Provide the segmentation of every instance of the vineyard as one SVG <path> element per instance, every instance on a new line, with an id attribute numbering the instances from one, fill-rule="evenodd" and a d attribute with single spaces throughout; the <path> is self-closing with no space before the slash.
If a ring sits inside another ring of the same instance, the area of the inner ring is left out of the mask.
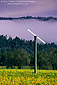
<path id="1" fill-rule="evenodd" d="M 57 71 L 55 70 L 37 70 L 37 74 L 35 74 L 33 68 L 32 70 L 28 69 L 19 69 L 21 70 L 17 69 L 0 69 L 0 85 L 57 85 Z"/>

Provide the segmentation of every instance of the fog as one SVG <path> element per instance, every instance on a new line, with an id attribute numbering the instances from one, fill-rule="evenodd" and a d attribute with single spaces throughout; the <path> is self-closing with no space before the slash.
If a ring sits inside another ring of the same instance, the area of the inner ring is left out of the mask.
<path id="1" fill-rule="evenodd" d="M 49 43 L 53 42 L 56 43 L 57 43 L 57 22 L 55 21 L 41 21 L 34 19 L 35 20 L 31 19 L 24 19 L 20 20 L 11 20 L 13 21 L 7 20 L 0 20 L 0 35 L 7 35 L 9 37 L 10 35 L 13 39 L 14 38 L 17 36 L 22 39 L 29 40 L 33 40 L 33 38 L 34 38 L 32 34 L 29 33 L 26 29 L 28 28 L 32 31 L 39 37 L 45 41 Z M 39 40 L 36 41 L 39 42 Z"/>

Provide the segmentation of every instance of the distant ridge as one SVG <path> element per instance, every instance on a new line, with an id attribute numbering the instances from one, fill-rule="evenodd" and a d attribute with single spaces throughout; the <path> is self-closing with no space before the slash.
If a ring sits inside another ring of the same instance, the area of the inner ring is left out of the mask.
<path id="1" fill-rule="evenodd" d="M 25 19 L 35 19 L 43 21 L 54 20 L 56 20 L 57 22 L 57 18 L 55 17 L 49 16 L 51 17 L 41 17 L 37 16 L 39 17 L 26 16 L 25 18 L 25 16 L 23 17 L 14 18 L 10 17 L 0 17 L 0 20 L 12 20 Z"/>

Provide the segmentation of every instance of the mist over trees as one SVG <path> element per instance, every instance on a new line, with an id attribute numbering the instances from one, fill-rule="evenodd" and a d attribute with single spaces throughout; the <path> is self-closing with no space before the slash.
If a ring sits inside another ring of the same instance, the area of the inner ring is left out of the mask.
<path id="1" fill-rule="evenodd" d="M 16 36 L 13 40 L 10 36 L 7 40 L 7 34 L 6 36 L 0 35 L 0 66 L 6 66 L 6 68 L 12 67 L 10 68 L 15 68 L 16 65 L 19 69 L 23 66 L 29 66 L 33 67 L 34 65 L 34 41 L 30 40 L 30 41 L 23 40 Z M 54 43 L 49 43 L 45 45 L 37 43 L 37 45 L 38 51 L 37 49 L 38 56 L 37 54 L 38 58 L 37 61 L 38 65 L 38 69 L 50 69 L 57 70 L 57 45 Z"/>
<path id="2" fill-rule="evenodd" d="M 55 17 L 49 16 L 51 17 L 43 17 L 37 16 L 39 17 L 28 16 L 24 16 L 22 17 L 13 18 L 11 17 L 0 17 L 0 20 L 12 20 L 25 19 L 35 19 L 43 21 L 53 20 L 57 21 L 57 18 Z"/>

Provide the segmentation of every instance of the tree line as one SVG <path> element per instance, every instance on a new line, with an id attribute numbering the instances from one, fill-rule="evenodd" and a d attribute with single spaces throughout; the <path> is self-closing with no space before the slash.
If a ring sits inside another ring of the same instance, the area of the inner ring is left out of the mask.
<path id="1" fill-rule="evenodd" d="M 34 41 L 30 40 L 31 41 L 23 40 L 16 36 L 13 40 L 10 36 L 7 40 L 7 35 L 3 36 L 4 35 L 0 35 L 0 66 L 6 66 L 6 68 L 12 67 L 10 68 L 15 68 L 16 65 L 19 69 L 23 66 L 32 66 L 30 67 L 34 66 Z M 44 46 L 41 42 L 40 45 L 38 42 L 37 44 L 37 49 L 38 47 L 37 54 L 38 52 L 37 56 L 38 60 L 37 58 L 38 68 L 39 69 L 50 69 L 57 70 L 57 45 L 54 43 L 48 43 L 45 45 Z"/>
<path id="2" fill-rule="evenodd" d="M 55 17 L 49 16 L 51 17 L 43 17 L 37 16 L 39 17 L 28 16 L 25 16 L 16 18 L 8 17 L 0 17 L 0 20 L 13 20 L 17 19 L 15 20 L 22 19 L 35 19 L 43 21 L 54 20 L 56 20 L 57 22 L 57 18 Z"/>

